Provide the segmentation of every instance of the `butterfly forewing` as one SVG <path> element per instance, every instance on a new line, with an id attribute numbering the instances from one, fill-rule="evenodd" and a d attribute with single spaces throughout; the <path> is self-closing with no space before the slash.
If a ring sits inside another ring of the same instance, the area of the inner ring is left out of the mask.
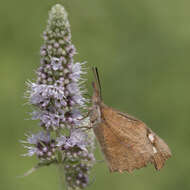
<path id="1" fill-rule="evenodd" d="M 143 122 L 133 117 L 123 113 L 116 111 L 102 103 L 101 103 L 100 107 L 101 111 L 101 122 L 98 126 L 94 128 L 95 133 L 98 139 L 102 149 L 104 153 L 110 169 L 112 171 L 119 171 L 121 172 L 126 170 L 129 172 L 133 171 L 134 169 L 138 169 L 145 166 L 150 162 L 151 162 L 155 165 L 156 169 L 162 168 L 164 163 L 170 156 L 170 152 L 168 147 L 162 139 L 161 139 L 150 130 L 146 126 Z M 155 138 L 154 144 L 148 137 L 149 134 L 152 134 Z M 159 148 L 158 146 L 158 141 L 162 143 Z"/>

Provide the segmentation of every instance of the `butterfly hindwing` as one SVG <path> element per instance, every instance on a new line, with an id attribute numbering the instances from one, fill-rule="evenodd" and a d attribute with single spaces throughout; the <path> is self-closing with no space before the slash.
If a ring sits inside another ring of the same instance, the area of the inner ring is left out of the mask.
<path id="1" fill-rule="evenodd" d="M 157 135 L 150 129 L 149 128 L 150 133 L 154 135 L 153 146 L 154 148 L 155 146 L 155 151 L 153 155 L 152 161 L 151 161 L 154 165 L 157 170 L 160 170 L 164 165 L 166 160 L 170 158 L 171 156 L 171 152 L 168 146 L 164 141 L 163 139 L 162 139 Z"/>

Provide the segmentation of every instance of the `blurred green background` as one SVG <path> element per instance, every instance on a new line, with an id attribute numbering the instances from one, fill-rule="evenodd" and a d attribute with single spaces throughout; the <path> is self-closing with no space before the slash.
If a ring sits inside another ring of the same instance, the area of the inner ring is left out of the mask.
<path id="1" fill-rule="evenodd" d="M 26 101 L 23 97 L 26 80 L 35 78 L 35 70 L 39 65 L 39 49 L 43 42 L 41 36 L 46 24 L 49 9 L 54 4 L 61 1 L 68 11 L 72 30 L 73 41 L 79 53 L 74 59 L 78 61 L 86 61 L 89 69 L 87 85 L 90 95 L 92 91 L 91 85 L 92 75 L 90 67 L 94 65 L 98 66 L 102 81 L 104 102 L 113 107 L 136 116 L 144 121 L 168 143 L 174 155 L 160 172 L 156 172 L 152 166 L 136 171 L 132 174 L 110 174 L 105 163 L 96 163 L 91 176 L 96 180 L 86 189 L 91 190 L 116 190 L 123 190 L 127 189 L 136 190 L 177 190 L 181 189 L 186 190 L 190 189 L 190 84 L 190 10 L 190 1 L 184 0 L 166 0 L 162 1 L 154 0 L 71 0 L 64 1 L 38 0 L 28 1 L 24 0 L 1 0 L 0 5 L 0 116 L 1 120 L 0 145 L 0 190 L 26 190 L 43 189 L 50 190 L 59 188 L 59 183 L 57 171 L 55 167 L 43 168 L 29 177 L 17 178 L 33 166 L 36 162 L 35 158 L 24 158 L 20 156 L 25 151 L 18 141 L 24 138 L 24 133 L 30 130 L 37 129 L 37 122 L 28 120 L 30 107 L 23 105 Z M 95 150 L 97 160 L 103 159 L 99 147 Z"/>

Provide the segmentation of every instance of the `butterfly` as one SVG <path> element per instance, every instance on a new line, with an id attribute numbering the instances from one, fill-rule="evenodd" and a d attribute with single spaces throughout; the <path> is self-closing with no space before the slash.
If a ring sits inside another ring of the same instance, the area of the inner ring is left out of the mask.
<path id="1" fill-rule="evenodd" d="M 101 92 L 101 88 L 100 81 L 97 68 L 93 68 L 94 78 L 95 76 L 95 82 L 93 82 L 93 86 L 92 107 L 90 115 L 90 119 L 93 130 L 98 141 L 100 145 L 102 151 L 108 164 L 108 166 L 111 172 L 121 172 L 126 171 L 130 173 L 135 169 L 139 169 L 145 166 L 149 163 L 154 164 L 156 170 L 160 170 L 164 165 L 166 160 L 171 157 L 171 152 L 167 144 L 155 133 L 151 129 L 147 127 L 145 123 L 126 113 L 123 113 L 112 108 L 104 104 L 102 100 Z"/>

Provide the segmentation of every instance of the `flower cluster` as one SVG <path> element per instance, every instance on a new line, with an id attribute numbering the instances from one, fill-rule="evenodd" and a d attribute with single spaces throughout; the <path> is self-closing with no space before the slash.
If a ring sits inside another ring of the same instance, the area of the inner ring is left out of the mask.
<path id="1" fill-rule="evenodd" d="M 94 146 L 94 145 L 92 141 L 90 143 L 90 136 L 93 134 L 88 133 L 82 134 L 74 132 L 73 132 L 69 139 L 67 139 L 67 143 L 64 143 L 64 145 L 61 145 L 62 143 L 60 144 L 63 150 L 65 150 L 66 153 L 64 169 L 65 171 L 65 178 L 67 183 L 71 190 L 72 189 L 82 189 L 86 187 L 89 183 L 89 179 L 88 174 L 89 174 L 89 170 L 92 166 L 92 163 L 95 161 L 93 153 L 89 151 L 85 151 L 89 148 Z M 61 141 L 64 140 L 63 138 Z M 85 142 L 85 147 L 84 145 Z"/>
<path id="2" fill-rule="evenodd" d="M 67 14 L 63 6 L 56 4 L 51 10 L 49 14 L 48 24 L 43 36 L 44 40 L 44 44 L 41 48 L 41 64 L 37 71 L 37 78 L 36 82 L 28 82 L 27 96 L 30 104 L 34 106 L 34 110 L 32 113 L 32 119 L 40 121 L 41 132 L 27 136 L 26 147 L 28 150 L 27 156 L 31 156 L 36 155 L 40 162 L 45 164 L 49 161 L 64 165 L 66 178 L 66 181 L 70 189 L 81 189 L 87 186 L 89 181 L 88 176 L 89 170 L 92 166 L 94 162 L 93 150 L 94 144 L 94 136 L 90 131 L 81 129 L 89 124 L 89 118 L 84 119 L 81 112 L 86 110 L 86 100 L 83 96 L 84 90 L 83 91 L 81 76 L 86 73 L 82 67 L 84 63 L 75 63 L 73 57 L 76 52 L 75 48 L 71 41 L 71 34 Z"/>
<path id="3" fill-rule="evenodd" d="M 31 134 L 31 136 L 28 136 L 27 141 L 23 143 L 27 143 L 34 146 L 26 146 L 24 147 L 28 149 L 28 153 L 25 154 L 25 156 L 32 156 L 36 154 L 37 157 L 41 160 L 51 160 L 55 158 L 55 154 L 56 146 L 55 140 L 54 140 L 50 138 L 50 134 L 45 134 L 44 131 L 42 131 L 36 134 Z"/>

